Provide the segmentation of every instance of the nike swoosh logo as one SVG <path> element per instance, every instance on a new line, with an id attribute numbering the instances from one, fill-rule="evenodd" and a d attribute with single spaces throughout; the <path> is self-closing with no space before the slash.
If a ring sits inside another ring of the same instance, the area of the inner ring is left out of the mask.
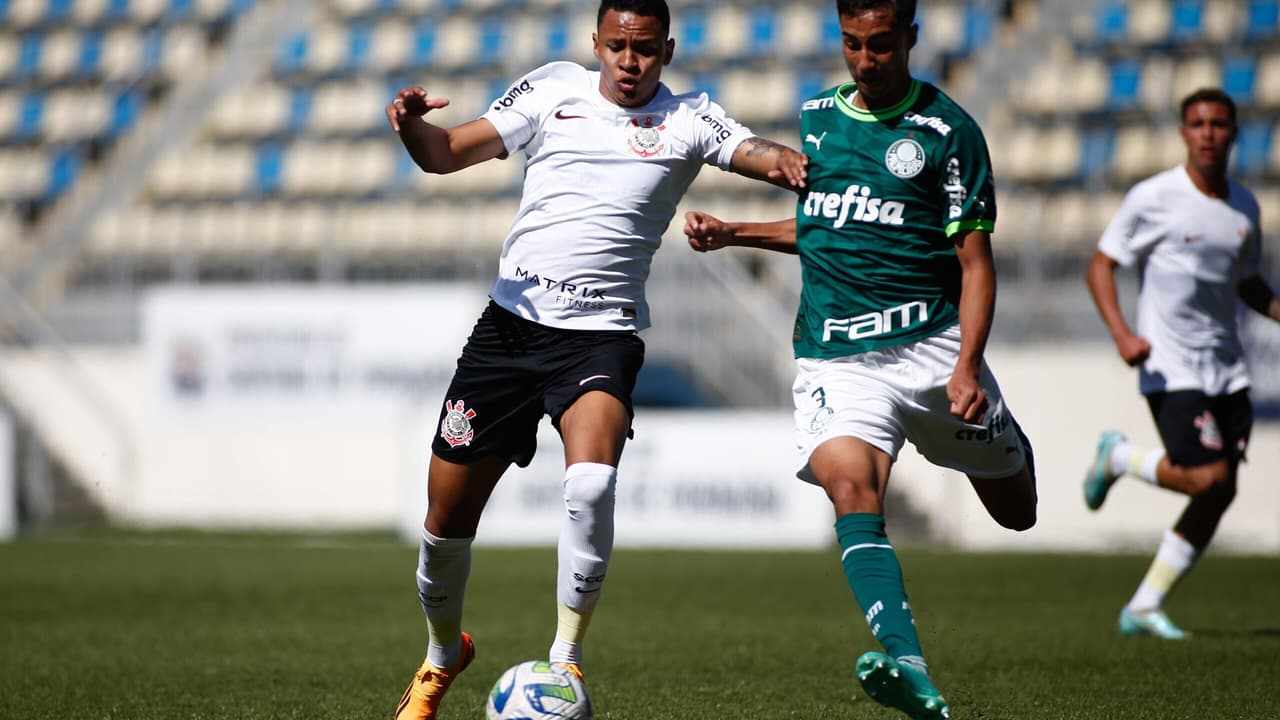
<path id="1" fill-rule="evenodd" d="M 559 119 L 563 120 L 574 119 L 586 119 L 586 116 L 576 115 L 571 115 L 565 114 L 563 110 L 558 109 L 553 116 Z"/>
<path id="2" fill-rule="evenodd" d="M 578 385 L 582 386 L 589 382 L 593 380 L 600 379 L 610 379 L 611 377 L 610 375 L 594 375 L 586 378 L 580 381 Z"/>
<path id="3" fill-rule="evenodd" d="M 577 592 L 581 594 L 590 594 L 595 593 L 600 591 L 600 588 L 596 588 L 590 589 L 575 586 L 574 589 Z"/>

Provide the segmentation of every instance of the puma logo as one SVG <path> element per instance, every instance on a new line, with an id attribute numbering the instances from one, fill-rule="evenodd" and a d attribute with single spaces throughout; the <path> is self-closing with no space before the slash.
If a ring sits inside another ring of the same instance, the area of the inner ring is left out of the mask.
<path id="1" fill-rule="evenodd" d="M 812 133 L 808 134 L 805 141 L 806 143 L 811 142 L 815 145 L 815 147 L 819 152 L 821 149 L 821 144 L 827 133 L 828 132 L 823 132 L 821 136 L 815 137 Z"/>

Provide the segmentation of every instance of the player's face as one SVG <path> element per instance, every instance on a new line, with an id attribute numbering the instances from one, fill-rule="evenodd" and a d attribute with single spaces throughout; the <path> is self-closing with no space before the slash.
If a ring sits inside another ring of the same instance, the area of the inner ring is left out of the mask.
<path id="1" fill-rule="evenodd" d="M 840 16 L 844 58 L 857 87 L 860 103 L 856 97 L 854 102 L 869 109 L 885 107 L 902 99 L 910 88 L 909 53 L 916 41 L 917 31 L 915 24 L 909 26 L 898 23 L 892 7 L 882 6 L 858 12 L 857 14 Z"/>
<path id="2" fill-rule="evenodd" d="M 600 62 L 601 79 L 600 91 L 606 98 L 623 107 L 637 107 L 648 103 L 657 92 L 662 68 L 670 62 L 674 48 L 674 40 L 668 38 L 659 19 L 610 9 L 601 19 L 597 31 L 593 36 L 594 53 Z"/>
<path id="3" fill-rule="evenodd" d="M 1188 163 L 1207 175 L 1220 175 L 1225 174 L 1231 147 L 1236 135 L 1236 129 L 1227 106 L 1219 102 L 1206 101 L 1195 103 L 1188 107 L 1179 131 L 1188 151 Z"/>

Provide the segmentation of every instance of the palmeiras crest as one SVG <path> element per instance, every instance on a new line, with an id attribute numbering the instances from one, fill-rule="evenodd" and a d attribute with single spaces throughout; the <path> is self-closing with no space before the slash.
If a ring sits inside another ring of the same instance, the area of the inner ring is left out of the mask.
<path id="1" fill-rule="evenodd" d="M 475 434 L 470 421 L 477 415 L 473 409 L 466 409 L 463 399 L 453 402 L 446 400 L 445 406 L 446 412 L 441 424 L 441 437 L 453 448 L 470 444 Z"/>
<path id="2" fill-rule="evenodd" d="M 634 153 L 645 158 L 651 157 L 661 152 L 665 147 L 661 133 L 665 128 L 665 124 L 654 126 L 652 117 L 648 116 L 641 122 L 633 118 L 630 122 L 635 129 L 628 141 L 629 146 Z"/>

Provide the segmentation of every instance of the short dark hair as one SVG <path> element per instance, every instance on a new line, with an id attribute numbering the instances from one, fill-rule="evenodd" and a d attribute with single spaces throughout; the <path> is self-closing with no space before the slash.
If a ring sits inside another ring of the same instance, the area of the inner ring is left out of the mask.
<path id="1" fill-rule="evenodd" d="M 1223 104 L 1227 109 L 1231 123 L 1234 127 L 1237 120 L 1236 105 L 1230 96 L 1220 88 L 1200 88 L 1185 97 L 1180 103 L 1180 124 L 1186 122 L 1186 115 L 1191 106 L 1202 102 Z"/>
<path id="2" fill-rule="evenodd" d="M 599 26 L 605 15 L 610 10 L 621 12 L 630 12 L 641 17 L 654 17 L 659 20 L 666 34 L 670 34 L 670 10 L 665 0 L 602 0 L 597 14 L 597 27 Z"/>
<path id="3" fill-rule="evenodd" d="M 836 4 L 839 16 L 852 16 L 866 10 L 887 7 L 892 9 L 896 21 L 906 26 L 911 26 L 914 22 L 917 4 L 916 0 L 837 0 Z"/>

